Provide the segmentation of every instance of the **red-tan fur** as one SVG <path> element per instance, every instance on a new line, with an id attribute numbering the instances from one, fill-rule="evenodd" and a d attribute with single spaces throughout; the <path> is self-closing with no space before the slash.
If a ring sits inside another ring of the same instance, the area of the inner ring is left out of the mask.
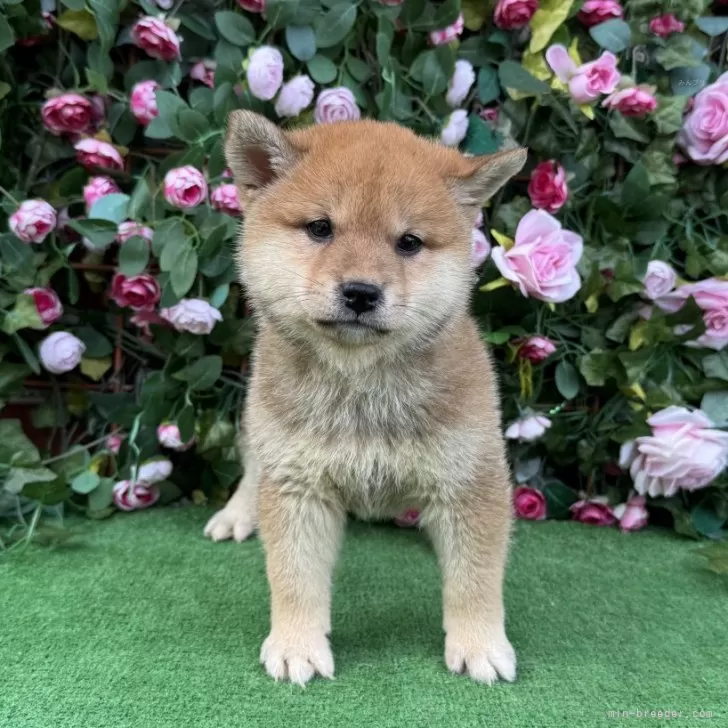
<path id="1" fill-rule="evenodd" d="M 251 383 L 243 418 L 245 477 L 225 508 L 210 520 L 205 533 L 213 539 L 245 539 L 258 527 L 265 547 L 272 599 L 270 632 L 260 656 L 270 676 L 304 684 L 316 673 L 331 678 L 335 666 L 329 645 L 331 578 L 348 511 L 372 519 L 390 518 L 407 506 L 421 508 L 423 526 L 431 536 L 443 570 L 445 657 L 448 668 L 485 682 L 515 678 L 515 655 L 505 633 L 502 585 L 510 525 L 510 477 L 502 439 L 498 390 L 490 361 L 469 311 L 471 229 L 479 207 L 526 161 L 524 149 L 472 159 L 393 124 L 364 121 L 332 124 L 286 133 L 250 111 L 232 113 L 225 150 L 246 206 L 238 260 L 240 273 L 259 325 Z M 385 294 L 375 322 L 386 333 L 317 324 L 337 314 L 339 284 L 352 279 L 382 285 Z M 331 243 L 314 242 L 306 232 L 307 222 L 326 217 L 335 229 Z M 394 251 L 396 240 L 406 232 L 420 236 L 425 245 L 418 254 L 406 258 Z"/>

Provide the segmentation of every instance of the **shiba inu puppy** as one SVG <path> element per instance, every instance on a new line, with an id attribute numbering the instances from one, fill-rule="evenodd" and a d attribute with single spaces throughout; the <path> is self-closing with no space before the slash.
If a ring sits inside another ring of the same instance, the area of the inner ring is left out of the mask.
<path id="1" fill-rule="evenodd" d="M 261 661 L 271 677 L 304 684 L 316 674 L 333 677 L 334 663 L 329 644 L 332 573 L 348 511 L 365 518 L 389 519 L 404 508 L 417 507 L 438 554 L 444 581 L 445 662 L 451 670 L 488 683 L 516 678 L 516 658 L 505 632 L 502 586 L 511 517 L 510 475 L 502 438 L 497 384 L 487 352 L 469 314 L 471 229 L 482 204 L 525 164 L 526 150 L 518 149 L 484 157 L 468 157 L 393 124 L 370 121 L 343 122 L 286 132 L 253 112 L 237 111 L 230 115 L 225 154 L 242 194 L 249 195 L 238 256 L 240 275 L 260 325 L 243 423 L 245 476 L 229 503 L 209 521 L 204 532 L 214 540 L 246 538 L 258 527 L 265 548 L 271 593 L 271 631 L 262 648 Z"/>

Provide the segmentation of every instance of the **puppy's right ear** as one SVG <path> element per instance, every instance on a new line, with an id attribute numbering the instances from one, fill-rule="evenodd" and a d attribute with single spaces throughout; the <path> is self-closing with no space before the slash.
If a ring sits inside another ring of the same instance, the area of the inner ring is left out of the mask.
<path id="1" fill-rule="evenodd" d="M 267 186 L 296 163 L 299 153 L 290 141 L 285 132 L 265 117 L 253 112 L 237 109 L 229 114 L 225 144 L 225 154 L 228 165 L 233 173 L 236 184 L 240 187 L 259 189 Z"/>

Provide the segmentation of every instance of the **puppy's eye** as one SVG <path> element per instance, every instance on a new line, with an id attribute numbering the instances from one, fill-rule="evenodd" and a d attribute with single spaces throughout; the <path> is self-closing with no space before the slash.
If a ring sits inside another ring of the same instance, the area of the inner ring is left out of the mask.
<path id="1" fill-rule="evenodd" d="M 310 237 L 318 241 L 324 241 L 330 239 L 333 235 L 333 230 L 331 221 L 325 218 L 321 218 L 310 222 L 306 224 L 306 229 Z"/>
<path id="2" fill-rule="evenodd" d="M 397 253 L 403 256 L 411 256 L 419 252 L 423 245 L 423 241 L 415 235 L 411 234 L 405 234 L 397 240 L 396 249 Z"/>

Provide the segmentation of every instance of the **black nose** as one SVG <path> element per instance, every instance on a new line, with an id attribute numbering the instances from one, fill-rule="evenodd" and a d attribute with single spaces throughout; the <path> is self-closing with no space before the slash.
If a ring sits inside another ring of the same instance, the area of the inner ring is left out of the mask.
<path id="1" fill-rule="evenodd" d="M 341 291 L 345 306 L 359 315 L 374 309 L 381 297 L 382 291 L 379 286 L 359 281 L 349 281 L 342 284 Z"/>

